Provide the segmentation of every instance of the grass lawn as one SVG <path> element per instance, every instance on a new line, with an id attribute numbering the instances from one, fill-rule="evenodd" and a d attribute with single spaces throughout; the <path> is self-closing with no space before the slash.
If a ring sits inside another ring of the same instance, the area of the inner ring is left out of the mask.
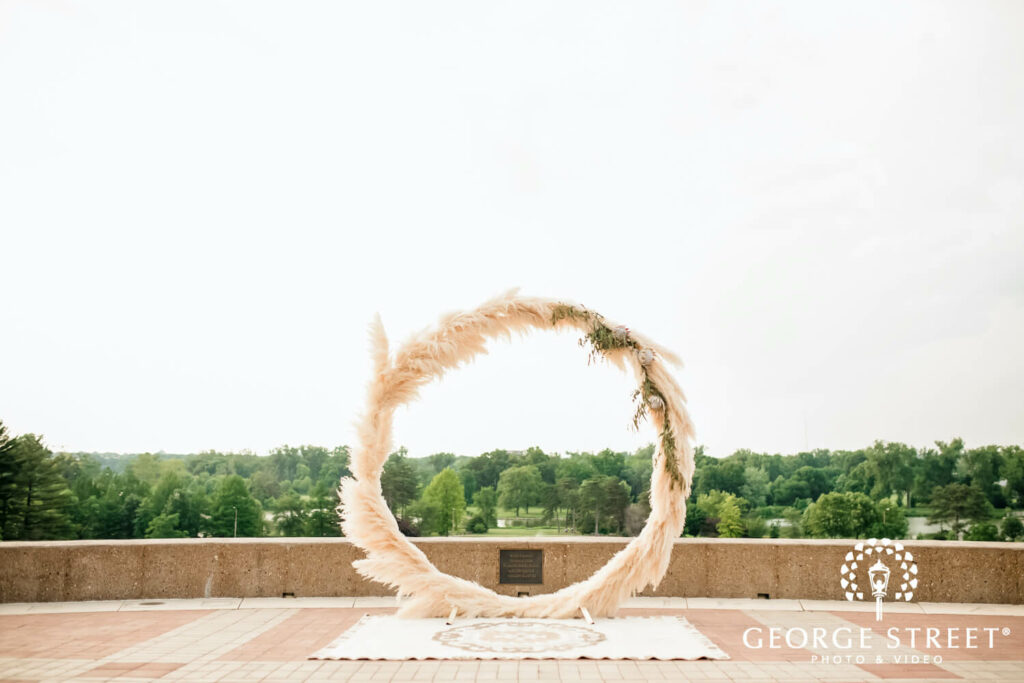
<path id="1" fill-rule="evenodd" d="M 561 531 L 557 526 L 538 526 L 528 527 L 522 526 L 495 528 L 490 528 L 486 535 L 490 536 L 511 537 L 548 536 L 571 535 L 572 531 Z M 500 520 L 524 519 L 539 520 L 543 517 L 543 508 L 539 506 L 532 506 L 527 514 L 526 508 L 520 508 L 518 518 L 515 514 L 515 510 L 498 507 L 496 511 L 496 517 Z M 478 513 L 478 507 L 469 504 L 466 509 L 466 517 L 471 518 Z M 460 530 L 460 535 L 473 535 L 465 534 Z"/>
<path id="2" fill-rule="evenodd" d="M 518 518 L 521 519 L 537 519 L 543 517 L 543 508 L 539 506 L 531 506 L 528 513 L 525 508 L 520 508 Z M 507 509 L 499 506 L 496 511 L 496 517 L 500 519 L 511 518 L 517 518 L 514 509 Z M 478 513 L 478 508 L 473 505 L 468 505 L 466 509 L 466 514 L 471 517 Z"/>
<path id="3" fill-rule="evenodd" d="M 515 537 L 544 536 L 552 536 L 565 535 L 568 533 L 553 527 L 542 527 L 536 528 L 516 527 L 514 528 L 493 528 L 488 530 L 487 536 Z"/>

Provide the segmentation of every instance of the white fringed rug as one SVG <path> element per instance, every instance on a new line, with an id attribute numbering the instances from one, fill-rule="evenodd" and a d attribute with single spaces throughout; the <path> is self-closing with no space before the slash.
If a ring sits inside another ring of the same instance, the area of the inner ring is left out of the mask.
<path id="1" fill-rule="evenodd" d="M 727 655 L 684 618 L 673 616 L 599 619 L 592 625 L 581 619 L 457 619 L 451 626 L 443 619 L 405 619 L 388 615 L 384 616 L 365 616 L 330 645 L 312 655 L 310 659 L 422 660 L 553 659 L 602 659 L 665 660 L 728 659 Z"/>

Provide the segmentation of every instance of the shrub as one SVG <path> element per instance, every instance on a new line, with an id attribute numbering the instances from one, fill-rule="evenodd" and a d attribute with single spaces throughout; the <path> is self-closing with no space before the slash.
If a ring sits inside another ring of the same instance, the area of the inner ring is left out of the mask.
<path id="1" fill-rule="evenodd" d="M 1014 515 L 1012 511 L 1007 511 L 1007 517 L 1003 520 L 1001 529 L 1002 535 L 1007 541 L 1013 541 L 1020 537 L 1024 536 L 1024 525 L 1019 518 Z"/>
<path id="2" fill-rule="evenodd" d="M 765 520 L 761 517 L 757 515 L 749 515 L 744 519 L 745 533 L 746 536 L 752 538 L 764 538 L 768 533 L 768 526 Z"/>
<path id="3" fill-rule="evenodd" d="M 488 526 L 482 515 L 475 515 L 467 521 L 465 528 L 467 532 L 475 534 L 486 534 L 488 530 Z"/>
<path id="4" fill-rule="evenodd" d="M 978 541 L 996 541 L 1000 540 L 999 532 L 995 524 L 990 522 L 981 522 L 972 525 L 965 537 L 965 540 Z"/>
<path id="5" fill-rule="evenodd" d="M 411 537 L 420 537 L 420 531 L 418 525 L 411 520 L 405 517 L 399 517 L 397 521 L 399 529 L 404 536 Z"/>

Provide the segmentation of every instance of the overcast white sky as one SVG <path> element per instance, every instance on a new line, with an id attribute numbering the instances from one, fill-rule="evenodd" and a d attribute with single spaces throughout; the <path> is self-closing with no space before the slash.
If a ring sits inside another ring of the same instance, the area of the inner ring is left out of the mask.
<path id="1" fill-rule="evenodd" d="M 860 447 L 879 437 L 921 445 L 962 435 L 970 444 L 1024 442 L 1024 2 L 669 3 L 535 2 L 30 2 L 0 1 L 0 417 L 14 433 L 41 432 L 53 448 L 108 451 L 266 450 L 282 443 L 350 444 L 368 373 L 366 325 L 377 310 L 395 342 L 452 309 L 468 307 L 515 285 L 528 294 L 576 299 L 676 349 L 688 364 L 680 374 L 702 441 L 715 456 L 743 447 L 771 452 Z M 399 414 L 395 438 L 415 455 L 538 446 L 552 451 L 638 447 L 654 435 L 629 431 L 631 382 L 611 367 L 590 367 L 573 338 L 550 334 L 506 345 L 425 392 L 422 402 Z"/>

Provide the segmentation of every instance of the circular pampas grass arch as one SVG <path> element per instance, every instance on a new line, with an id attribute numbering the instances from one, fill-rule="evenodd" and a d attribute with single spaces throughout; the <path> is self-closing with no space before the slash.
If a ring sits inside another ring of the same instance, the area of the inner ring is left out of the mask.
<path id="1" fill-rule="evenodd" d="M 366 411 L 358 427 L 358 446 L 352 454 L 352 477 L 341 479 L 339 513 L 344 534 L 368 556 L 353 563 L 359 574 L 397 589 L 400 600 L 399 616 L 442 617 L 454 611 L 467 617 L 572 617 L 584 608 L 596 616 L 612 615 L 622 601 L 649 586 L 656 586 L 666 573 L 674 541 L 681 535 L 694 467 L 692 424 L 686 411 L 684 395 L 665 365 L 680 362 L 670 351 L 584 307 L 554 300 L 520 297 L 513 291 L 473 310 L 444 316 L 436 328 L 423 330 L 391 354 L 379 316 L 371 326 L 374 367 Z M 420 387 L 485 352 L 487 340 L 533 329 L 558 329 L 573 328 L 583 333 L 580 345 L 589 346 L 592 360 L 603 358 L 637 376 L 635 426 L 648 417 L 659 434 L 650 485 L 651 512 L 641 533 L 589 578 L 549 594 L 524 597 L 502 596 L 476 583 L 440 572 L 402 532 L 381 494 L 380 474 L 391 449 L 394 410 L 416 398 Z"/>

